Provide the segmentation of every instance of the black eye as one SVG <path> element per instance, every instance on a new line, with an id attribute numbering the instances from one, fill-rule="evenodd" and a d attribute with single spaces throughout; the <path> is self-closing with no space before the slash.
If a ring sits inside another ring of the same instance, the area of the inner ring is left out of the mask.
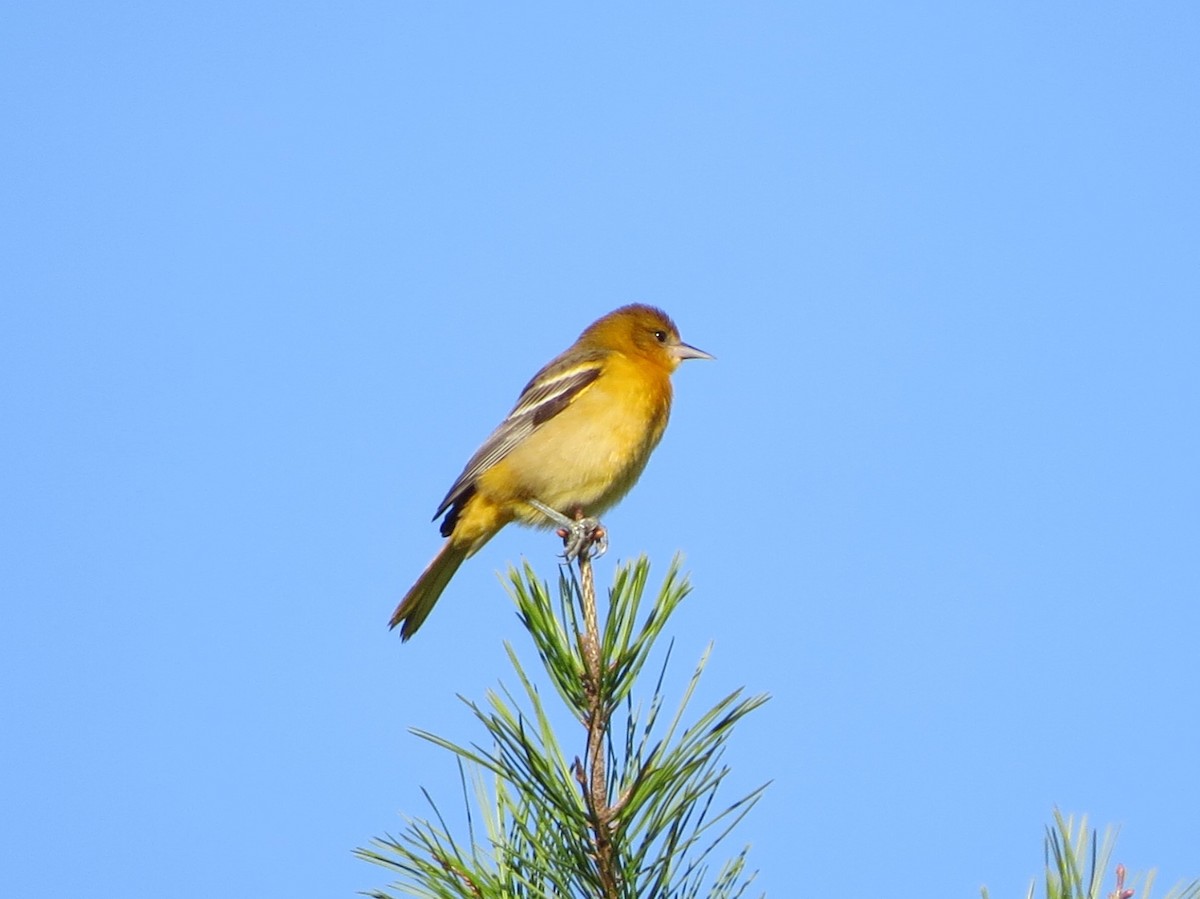
<path id="1" fill-rule="evenodd" d="M 667 339 L 667 333 L 662 330 L 657 330 L 653 332 L 653 335 L 659 343 L 665 343 Z"/>

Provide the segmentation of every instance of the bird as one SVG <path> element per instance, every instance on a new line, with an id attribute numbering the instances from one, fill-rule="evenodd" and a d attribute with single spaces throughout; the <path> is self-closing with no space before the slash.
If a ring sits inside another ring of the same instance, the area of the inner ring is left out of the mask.
<path id="1" fill-rule="evenodd" d="M 565 543 L 568 562 L 598 544 L 597 556 L 607 546 L 607 536 L 596 517 L 617 503 L 637 481 L 666 428 L 672 400 L 671 375 L 684 360 L 716 358 L 682 341 L 676 325 L 663 310 L 648 305 L 630 304 L 610 312 L 586 327 L 574 344 L 540 369 L 522 390 L 512 410 L 472 456 L 439 505 L 432 520 L 445 516 L 439 527 L 445 543 L 395 609 L 388 629 L 400 628 L 403 642 L 418 631 L 461 564 L 511 521 L 537 528 L 557 528 Z"/>

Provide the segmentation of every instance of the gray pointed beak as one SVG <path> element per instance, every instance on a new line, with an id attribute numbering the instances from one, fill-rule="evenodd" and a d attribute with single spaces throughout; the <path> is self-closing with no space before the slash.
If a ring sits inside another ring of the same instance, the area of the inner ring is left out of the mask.
<path id="1" fill-rule="evenodd" d="M 685 343 L 680 342 L 670 347 L 671 352 L 678 360 L 693 359 L 701 359 L 714 360 L 716 357 L 706 352 Z"/>

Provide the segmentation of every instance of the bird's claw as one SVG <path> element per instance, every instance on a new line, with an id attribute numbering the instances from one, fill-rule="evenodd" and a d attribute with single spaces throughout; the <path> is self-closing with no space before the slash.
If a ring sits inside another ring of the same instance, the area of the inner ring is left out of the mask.
<path id="1" fill-rule="evenodd" d="M 607 531 L 598 519 L 583 516 L 577 509 L 577 517 L 573 519 L 533 498 L 528 503 L 552 521 L 560 525 L 556 532 L 564 541 L 564 557 L 569 564 L 579 557 L 598 558 L 606 552 L 608 547 Z"/>
<path id="2" fill-rule="evenodd" d="M 588 517 L 578 519 L 559 529 L 557 533 L 564 541 L 564 551 L 563 556 L 569 564 L 579 557 L 598 558 L 606 552 L 608 547 L 607 531 L 597 519 Z"/>

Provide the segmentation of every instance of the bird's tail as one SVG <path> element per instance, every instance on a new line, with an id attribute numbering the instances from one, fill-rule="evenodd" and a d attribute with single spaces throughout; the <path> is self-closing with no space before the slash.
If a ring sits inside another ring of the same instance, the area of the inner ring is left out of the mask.
<path id="1" fill-rule="evenodd" d="M 472 547 L 456 544 L 454 540 L 447 540 L 443 547 L 427 567 L 397 607 L 389 623 L 389 629 L 402 624 L 401 637 L 405 642 L 418 630 L 433 608 L 445 588 L 462 563 L 471 553 Z"/>

